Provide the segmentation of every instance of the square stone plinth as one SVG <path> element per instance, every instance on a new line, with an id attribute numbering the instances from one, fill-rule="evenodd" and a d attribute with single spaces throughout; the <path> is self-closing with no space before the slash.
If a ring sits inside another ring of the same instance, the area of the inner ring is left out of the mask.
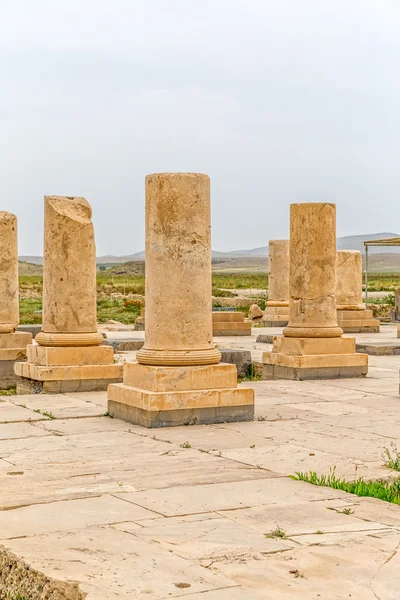
<path id="1" fill-rule="evenodd" d="M 261 322 L 262 327 L 283 327 L 288 325 L 289 317 L 289 307 L 268 307 L 268 305 L 265 309 Z"/>
<path id="2" fill-rule="evenodd" d="M 240 336 L 251 335 L 251 321 L 245 321 L 243 312 L 237 311 L 220 311 L 222 312 L 217 311 L 212 313 L 213 336 Z"/>
<path id="3" fill-rule="evenodd" d="M 111 416 L 147 427 L 164 427 L 188 424 L 204 424 L 252 420 L 254 413 L 254 393 L 253 389 L 237 388 L 237 374 L 235 366 L 221 363 L 216 365 L 189 367 L 164 367 L 141 365 L 135 362 L 124 364 L 124 384 L 111 384 L 108 389 L 108 411 Z"/>
<path id="4" fill-rule="evenodd" d="M 379 319 L 374 319 L 372 310 L 338 310 L 337 313 L 338 323 L 345 333 L 379 333 L 380 329 L 380 323 Z"/>
<path id="5" fill-rule="evenodd" d="M 368 355 L 356 353 L 355 338 L 286 338 L 282 335 L 274 338 L 272 351 L 263 353 L 262 362 L 263 366 L 262 373 L 262 379 L 291 379 L 296 380 L 319 379 L 355 377 L 361 377 L 366 375 L 368 371 Z"/>
<path id="6" fill-rule="evenodd" d="M 9 389 L 16 386 L 17 382 L 17 377 L 14 371 L 14 366 L 16 361 L 22 361 L 26 359 L 27 345 L 32 343 L 32 337 L 31 333 L 15 332 L 14 333 L 4 334 L 0 334 L 0 389 L 3 390 Z"/>
<path id="7" fill-rule="evenodd" d="M 82 391 L 106 390 L 109 384 L 122 381 L 122 364 L 114 364 L 114 352 L 112 347 L 106 346 L 82 347 L 47 347 L 35 345 L 30 345 L 27 349 L 28 362 L 16 362 L 14 367 L 15 373 L 18 377 L 17 384 L 17 394 L 46 393 L 62 393 Z"/>

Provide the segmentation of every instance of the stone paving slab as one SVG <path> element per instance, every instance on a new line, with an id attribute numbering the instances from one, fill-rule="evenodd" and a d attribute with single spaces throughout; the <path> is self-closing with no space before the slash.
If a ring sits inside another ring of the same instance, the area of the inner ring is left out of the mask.
<path id="1" fill-rule="evenodd" d="M 56 418 L 92 416 L 99 416 L 105 413 L 102 408 L 92 402 L 86 401 L 72 396 L 64 395 L 43 395 L 40 394 L 36 395 L 10 396 L 10 402 L 18 406 L 24 406 L 29 409 L 37 411 L 50 413 Z"/>
<path id="2" fill-rule="evenodd" d="M 366 600 L 399 600 L 400 507 L 372 499 L 361 498 L 333 489 L 314 486 L 288 478 L 291 473 L 312 469 L 324 475 L 332 468 L 349 478 L 398 476 L 382 465 L 381 452 L 393 442 L 400 446 L 400 402 L 398 394 L 398 356 L 370 356 L 370 372 L 366 380 L 316 381 L 311 382 L 255 381 L 241 383 L 256 391 L 256 414 L 254 422 L 149 430 L 105 416 L 107 403 L 105 392 L 51 396 L 10 396 L 0 403 L 0 545 L 0 560 L 10 564 L 12 551 L 19 576 L 32 587 L 17 589 L 30 600 L 40 599 L 38 584 L 45 576 L 49 590 L 63 589 L 66 600 L 93 600 L 186 598 L 190 600 L 267 600 L 303 598 L 307 600 L 341 600 L 348 597 Z M 242 346 L 256 354 L 255 328 L 251 339 L 241 338 Z M 2 572 L 0 595 L 15 591 Z M 278 525 L 285 533 L 285 538 L 268 537 Z M 41 414 L 46 410 L 54 419 Z M 31 568 L 26 571 L 22 559 Z"/>
<path id="3" fill-rule="evenodd" d="M 21 422 L 27 422 L 48 419 L 44 416 L 26 408 L 23 406 L 23 402 L 18 406 L 8 401 L 4 401 L 0 400 L 0 424 L 4 423 Z"/>

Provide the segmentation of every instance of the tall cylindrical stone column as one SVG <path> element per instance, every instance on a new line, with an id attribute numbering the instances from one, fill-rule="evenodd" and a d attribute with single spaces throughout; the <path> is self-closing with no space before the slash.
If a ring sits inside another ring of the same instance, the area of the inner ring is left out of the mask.
<path id="1" fill-rule="evenodd" d="M 137 354 L 137 362 L 147 365 L 174 366 L 217 364 L 222 356 L 213 343 L 212 336 L 210 189 L 210 181 L 207 175 L 195 173 L 162 173 L 146 176 L 146 295 L 145 345 Z"/>
<path id="2" fill-rule="evenodd" d="M 91 220 L 92 212 L 90 205 L 83 197 L 45 196 L 44 228 L 43 314 L 42 332 L 36 336 L 36 341 L 43 346 L 86 346 L 101 345 L 103 337 L 97 330 L 96 305 L 96 254 L 93 225 Z"/>
<path id="3" fill-rule="evenodd" d="M 305 203 L 301 204 L 292 204 L 290 208 L 290 247 L 289 324 L 283 331 L 285 337 L 310 338 L 322 338 L 339 337 L 344 333 L 337 323 L 336 302 L 336 208 L 334 204 L 324 203 Z"/>
<path id="4" fill-rule="evenodd" d="M 278 307 L 287 307 L 289 304 L 289 240 L 269 240 L 269 267 L 268 290 L 268 300 L 265 306 Z"/>
<path id="5" fill-rule="evenodd" d="M 337 310 L 365 310 L 362 300 L 362 257 L 360 251 L 341 250 L 337 252 L 336 274 L 337 282 L 336 286 L 337 304 Z"/>
<path id="6" fill-rule="evenodd" d="M 14 332 L 19 322 L 19 295 L 18 272 L 18 252 L 17 229 L 17 220 L 16 216 L 8 212 L 0 211 L 0 333 L 10 333 Z"/>

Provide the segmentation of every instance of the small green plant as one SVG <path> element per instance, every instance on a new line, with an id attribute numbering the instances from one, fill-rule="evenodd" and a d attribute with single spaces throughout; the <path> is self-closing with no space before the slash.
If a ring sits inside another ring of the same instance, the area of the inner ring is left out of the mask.
<path id="1" fill-rule="evenodd" d="M 347 481 L 343 479 L 336 477 L 334 467 L 328 475 L 319 475 L 315 472 L 310 471 L 309 473 L 297 472 L 289 477 L 295 480 L 304 481 L 314 485 L 332 488 L 342 490 L 348 493 L 354 494 L 360 497 L 371 497 L 395 504 L 400 504 L 400 477 L 393 480 L 385 480 L 365 481 L 362 477 L 352 481 Z"/>
<path id="2" fill-rule="evenodd" d="M 346 508 L 342 510 L 341 513 L 346 515 L 350 515 L 354 513 L 354 510 L 350 508 Z"/>
<path id="3" fill-rule="evenodd" d="M 8 594 L 7 599 L 10 600 L 30 600 L 24 596 L 20 595 L 20 594 L 18 591 L 16 594 L 12 595 L 11 594 L 9 591 Z"/>
<path id="4" fill-rule="evenodd" d="M 267 538 L 271 538 L 275 539 L 278 538 L 283 539 L 287 539 L 287 537 L 286 532 L 282 529 L 276 524 L 276 529 L 271 531 L 269 534 L 265 534 L 266 539 Z"/>
<path id="5" fill-rule="evenodd" d="M 4 390 L 0 390 L 0 396 L 9 396 L 16 395 L 16 388 L 14 387 L 9 389 Z"/>
<path id="6" fill-rule="evenodd" d="M 257 372 L 255 368 L 253 363 L 249 366 L 247 374 L 243 377 L 242 378 L 238 378 L 238 382 L 249 381 L 257 381 L 261 380 L 262 376 L 261 373 Z"/>
<path id="7" fill-rule="evenodd" d="M 385 466 L 396 471 L 400 471 L 400 453 L 395 443 L 391 441 L 390 448 L 385 447 L 382 454 L 382 459 Z"/>
<path id="8" fill-rule="evenodd" d="M 389 295 L 384 296 L 381 300 L 382 304 L 389 304 L 389 305 L 394 307 L 395 305 L 395 295 L 392 293 L 387 294 Z"/>
<path id="9" fill-rule="evenodd" d="M 251 449 L 255 448 L 255 444 L 252 444 L 250 447 Z"/>
<path id="10" fill-rule="evenodd" d="M 55 418 L 52 412 L 44 411 L 43 410 L 42 414 L 50 419 L 55 419 Z"/>
<path id="11" fill-rule="evenodd" d="M 315 533 L 315 534 L 320 535 L 324 534 L 324 531 L 320 530 L 317 530 Z"/>
<path id="12" fill-rule="evenodd" d="M 185 442 L 181 444 L 180 445 L 181 448 L 185 448 L 187 449 L 192 447 L 190 443 L 189 442 Z"/>

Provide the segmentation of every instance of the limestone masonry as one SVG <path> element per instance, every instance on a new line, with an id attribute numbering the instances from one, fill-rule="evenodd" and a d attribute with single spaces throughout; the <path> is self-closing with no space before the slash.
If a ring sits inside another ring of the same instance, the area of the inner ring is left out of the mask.
<path id="1" fill-rule="evenodd" d="M 367 375 L 368 354 L 356 354 L 355 339 L 341 337 L 343 333 L 337 322 L 336 301 L 336 205 L 326 203 L 291 204 L 290 217 L 290 271 L 289 324 L 283 331 L 283 336 L 274 337 L 272 352 L 263 353 L 263 379 L 308 379 L 334 377 L 350 377 Z"/>
<path id="2" fill-rule="evenodd" d="M 15 360 L 23 360 L 26 356 L 26 346 L 32 342 L 32 335 L 28 333 L 15 331 L 19 323 L 19 298 L 18 265 L 17 220 L 15 215 L 1 210 L 0 215 L 0 389 L 8 389 L 16 385 L 16 378 L 14 371 Z"/>
<path id="3" fill-rule="evenodd" d="M 43 330 L 35 337 L 39 347 L 31 344 L 27 349 L 28 363 L 15 363 L 15 372 L 20 378 L 17 387 L 18 393 L 56 393 L 105 389 L 110 382 L 122 380 L 122 366 L 114 364 L 114 352 L 112 347 L 100 347 L 104 337 L 97 330 L 96 307 L 96 255 L 91 207 L 84 198 L 75 197 L 45 196 L 43 298 Z"/>
<path id="4" fill-rule="evenodd" d="M 254 390 L 237 388 L 236 366 L 219 364 L 221 356 L 212 339 L 211 255 L 210 200 L 210 181 L 207 175 L 192 173 L 163 173 L 146 176 L 146 301 L 145 344 L 137 354 L 137 363 L 125 363 L 123 384 L 109 385 L 109 414 L 150 428 L 189 423 L 209 423 L 252 419 L 254 408 Z"/>
<path id="5" fill-rule="evenodd" d="M 270 240 L 268 245 L 269 253 L 268 300 L 262 321 L 262 325 L 268 327 L 285 326 L 288 324 L 289 312 L 289 240 Z"/>
<path id="6" fill-rule="evenodd" d="M 356 251 L 341 250 L 337 252 L 337 284 L 336 288 L 337 302 L 337 313 L 338 323 L 345 333 L 368 333 L 379 332 L 380 328 L 380 321 L 372 317 L 372 310 L 366 310 L 362 300 L 362 257 L 360 252 Z"/>

